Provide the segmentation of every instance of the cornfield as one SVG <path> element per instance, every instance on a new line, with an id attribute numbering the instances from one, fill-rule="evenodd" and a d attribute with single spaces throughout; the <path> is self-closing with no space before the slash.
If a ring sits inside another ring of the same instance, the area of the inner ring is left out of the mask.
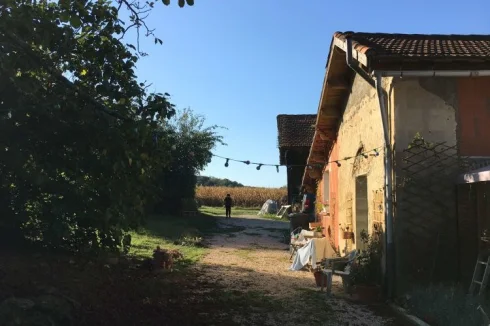
<path id="1" fill-rule="evenodd" d="M 196 199 L 198 200 L 199 204 L 204 206 L 219 207 L 223 206 L 224 199 L 227 194 L 230 194 L 233 200 L 234 206 L 255 208 L 262 207 L 266 200 L 270 199 L 278 201 L 280 203 L 282 198 L 287 195 L 287 190 L 283 188 L 265 188 L 243 187 L 209 187 L 199 186 L 196 190 Z"/>

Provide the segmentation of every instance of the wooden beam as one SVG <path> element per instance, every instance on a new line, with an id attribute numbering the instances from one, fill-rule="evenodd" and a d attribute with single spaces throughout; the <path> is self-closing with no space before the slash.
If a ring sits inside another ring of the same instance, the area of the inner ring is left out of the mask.
<path id="1" fill-rule="evenodd" d="M 325 154 L 326 153 L 322 150 L 323 151 L 317 151 L 313 150 L 310 155 L 313 156 L 324 156 Z"/>
<path id="2" fill-rule="evenodd" d="M 323 132 L 321 129 L 317 129 L 317 131 L 320 137 L 323 141 L 327 141 L 333 139 L 333 137 L 327 133 Z"/>
<path id="3" fill-rule="evenodd" d="M 337 119 L 341 117 L 341 115 L 338 109 L 334 108 L 322 108 L 320 111 L 321 117 L 324 118 Z"/>
<path id="4" fill-rule="evenodd" d="M 348 82 L 342 79 L 338 78 L 339 79 L 332 78 L 327 80 L 327 88 L 330 89 L 344 90 L 349 89 L 350 86 Z"/>
<path id="5" fill-rule="evenodd" d="M 309 164 L 322 164 L 326 162 L 326 158 L 323 156 L 310 156 L 309 160 Z"/>

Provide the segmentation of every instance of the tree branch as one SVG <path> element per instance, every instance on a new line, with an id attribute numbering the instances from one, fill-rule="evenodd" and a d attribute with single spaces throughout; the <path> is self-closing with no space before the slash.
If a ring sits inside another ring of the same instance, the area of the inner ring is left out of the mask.
<path id="1" fill-rule="evenodd" d="M 76 87 L 72 82 L 65 77 L 58 71 L 45 63 L 37 54 L 33 52 L 29 45 L 19 39 L 16 35 L 6 31 L 5 36 L 13 43 L 18 45 L 36 64 L 45 69 L 59 82 L 64 85 L 67 89 L 71 90 L 76 96 L 80 96 L 87 102 L 92 104 L 94 108 L 106 114 L 121 120 L 126 121 L 130 121 L 131 119 L 116 112 L 109 110 L 105 106 L 94 100 L 92 96 L 88 94 L 82 89 L 80 87 Z"/>

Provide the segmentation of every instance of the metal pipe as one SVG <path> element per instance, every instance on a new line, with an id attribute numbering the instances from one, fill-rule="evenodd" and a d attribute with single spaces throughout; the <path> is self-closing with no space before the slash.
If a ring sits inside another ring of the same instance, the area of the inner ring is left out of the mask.
<path id="1" fill-rule="evenodd" d="M 443 70 L 421 71 L 405 71 L 402 70 L 398 71 L 377 71 L 383 77 L 479 77 L 490 76 L 490 70 Z"/>
<path id="2" fill-rule="evenodd" d="M 384 164 L 385 182 L 385 228 L 386 250 L 386 265 L 387 287 L 387 297 L 392 298 L 394 294 L 395 266 L 395 256 L 393 236 L 394 227 L 393 226 L 393 201 L 392 156 L 392 151 L 389 127 L 388 111 L 386 107 L 385 91 L 382 86 L 382 77 L 381 73 L 375 73 L 375 84 L 378 97 L 382 121 L 385 146 Z"/>
<path id="3" fill-rule="evenodd" d="M 364 70 L 358 66 L 358 64 L 353 62 L 352 51 L 352 41 L 350 37 L 349 36 L 346 40 L 346 47 L 347 45 L 346 54 L 346 62 L 349 67 L 355 72 L 361 76 L 364 79 L 373 87 L 375 87 L 375 82 L 373 78 Z"/>

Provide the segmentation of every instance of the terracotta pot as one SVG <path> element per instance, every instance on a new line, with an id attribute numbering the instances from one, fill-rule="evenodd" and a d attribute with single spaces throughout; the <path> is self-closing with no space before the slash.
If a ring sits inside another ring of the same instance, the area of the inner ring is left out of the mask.
<path id="1" fill-rule="evenodd" d="M 343 238 L 344 240 L 349 239 L 353 239 L 354 237 L 354 233 L 352 232 L 343 232 Z"/>
<path id="2" fill-rule="evenodd" d="M 375 303 L 381 301 L 381 289 L 379 286 L 375 285 L 356 285 L 355 288 L 355 299 L 361 302 L 366 303 Z"/>
<path id="3" fill-rule="evenodd" d="M 316 285 L 317 287 L 321 287 L 323 285 L 321 284 L 326 284 L 326 277 L 323 273 L 319 271 L 316 271 L 312 274 L 314 274 Z"/>

